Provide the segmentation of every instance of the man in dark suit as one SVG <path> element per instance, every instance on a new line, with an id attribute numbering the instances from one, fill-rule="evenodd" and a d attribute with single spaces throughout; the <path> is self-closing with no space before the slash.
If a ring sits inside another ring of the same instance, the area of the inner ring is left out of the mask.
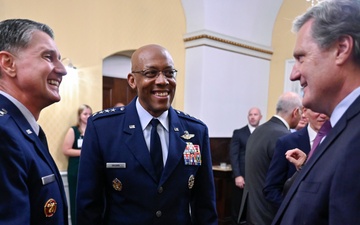
<path id="1" fill-rule="evenodd" d="M 286 92 L 279 97 L 276 108 L 276 115 L 265 123 L 256 128 L 254 132 L 249 137 L 246 148 L 245 165 L 245 169 L 246 183 L 245 188 L 247 192 L 247 224 L 251 225 L 256 224 L 262 224 L 260 225 L 270 224 L 276 212 L 276 208 L 267 201 L 262 191 L 264 187 L 266 174 L 270 164 L 271 159 L 273 155 L 277 139 L 280 137 L 290 133 L 290 128 L 295 128 L 301 117 L 301 99 L 298 94 L 291 92 Z"/>
<path id="2" fill-rule="evenodd" d="M 285 182 L 291 177 L 293 176 L 296 171 L 296 169 L 294 165 L 286 159 L 285 154 L 288 150 L 297 148 L 302 150 L 304 153 L 308 154 L 311 148 L 313 142 L 315 138 L 316 134 L 323 124 L 329 118 L 324 114 L 318 113 L 306 108 L 303 108 L 303 114 L 307 119 L 308 125 L 302 129 L 293 133 L 289 134 L 279 138 L 276 144 L 275 151 L 268 170 L 266 178 L 265 186 L 263 191 L 266 199 L 272 203 L 278 208 L 283 200 L 283 190 Z"/>
<path id="3" fill-rule="evenodd" d="M 248 124 L 242 128 L 234 130 L 230 145 L 229 156 L 232 168 L 232 171 L 234 179 L 234 183 L 232 191 L 232 204 L 231 211 L 233 223 L 236 224 L 238 223 L 239 212 L 242 199 L 244 184 L 245 186 L 245 156 L 246 144 L 249 136 L 255 129 L 259 124 L 262 117 L 260 109 L 256 107 L 254 107 L 249 110 L 248 115 Z"/>
<path id="4" fill-rule="evenodd" d="M 135 51 L 131 58 L 132 66 L 132 71 L 128 76 L 128 82 L 131 88 L 136 89 L 138 97 L 126 106 L 105 110 L 95 114 L 89 119 L 81 153 L 77 195 L 78 224 L 95 225 L 131 224 L 188 225 L 192 224 L 213 225 L 218 224 L 216 209 L 214 184 L 208 132 L 207 126 L 199 120 L 172 108 L 171 104 L 175 95 L 176 81 L 176 71 L 172 57 L 166 49 L 158 45 L 147 45 Z M 158 119 L 157 131 L 160 137 L 161 163 L 152 158 L 153 153 L 152 128 L 151 122 L 154 118 Z"/>
<path id="5" fill-rule="evenodd" d="M 360 43 L 360 0 L 333 0 L 331 1 L 323 1 L 295 20 L 293 29 L 297 32 L 297 39 L 295 44 L 294 53 L 296 61 L 290 76 L 291 80 L 299 80 L 304 88 L 304 95 L 303 102 L 304 106 L 313 110 L 330 116 L 330 121 L 332 128 L 303 167 L 288 192 L 272 224 L 314 224 L 318 225 L 333 224 L 359 224 L 360 172 L 360 131 L 359 127 L 360 121 L 360 53 L 359 49 Z"/>
<path id="6" fill-rule="evenodd" d="M 37 225 L 41 224 L 64 225 L 68 224 L 67 206 L 63 183 L 56 165 L 48 149 L 45 135 L 37 122 L 42 109 L 60 100 L 59 86 L 66 71 L 60 60 L 60 54 L 53 39 L 53 31 L 47 25 L 24 19 L 11 19 L 0 22 L 0 182 L 0 224 L 5 225 Z"/>

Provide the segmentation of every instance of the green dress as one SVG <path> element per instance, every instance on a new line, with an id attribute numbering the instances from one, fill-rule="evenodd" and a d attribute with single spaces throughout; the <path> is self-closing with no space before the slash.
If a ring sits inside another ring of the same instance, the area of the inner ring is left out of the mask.
<path id="1" fill-rule="evenodd" d="M 72 225 L 76 225 L 76 213 L 75 206 L 76 196 L 77 180 L 78 176 L 79 158 L 81 157 L 69 157 L 68 168 L 68 183 L 69 191 L 70 203 L 70 207 L 71 219 Z M 80 132 L 77 126 L 72 126 L 73 131 L 74 129 L 75 137 L 74 142 L 72 148 L 75 149 L 81 149 L 82 142 L 83 136 L 81 136 Z"/>

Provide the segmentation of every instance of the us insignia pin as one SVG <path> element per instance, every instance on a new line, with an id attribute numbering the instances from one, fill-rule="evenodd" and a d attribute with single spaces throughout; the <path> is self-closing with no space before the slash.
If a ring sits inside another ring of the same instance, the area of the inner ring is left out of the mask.
<path id="1" fill-rule="evenodd" d="M 122 185 L 121 181 L 119 179 L 115 178 L 112 182 L 112 184 L 113 188 L 117 191 L 121 191 L 123 186 Z"/>
<path id="2" fill-rule="evenodd" d="M 46 217 L 51 217 L 55 214 L 57 207 L 57 202 L 53 199 L 51 198 L 45 203 L 44 208 L 44 212 Z"/>
<path id="3" fill-rule="evenodd" d="M 1 109 L 0 112 L 0 116 L 2 116 L 8 113 L 7 112 L 5 109 Z"/>
<path id="4" fill-rule="evenodd" d="M 184 133 L 181 137 L 186 140 L 188 140 L 194 137 L 196 135 L 192 134 L 188 134 L 190 133 L 188 131 L 184 131 Z"/>

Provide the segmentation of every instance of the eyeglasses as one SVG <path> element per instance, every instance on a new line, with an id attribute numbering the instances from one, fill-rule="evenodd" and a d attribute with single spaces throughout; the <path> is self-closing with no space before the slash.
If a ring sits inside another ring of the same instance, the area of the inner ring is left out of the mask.
<path id="1" fill-rule="evenodd" d="M 176 69 L 167 69 L 163 70 L 151 69 L 147 69 L 149 70 L 133 71 L 131 72 L 134 73 L 139 73 L 148 78 L 154 78 L 159 76 L 161 72 L 166 78 L 170 79 L 176 77 L 177 71 Z"/>

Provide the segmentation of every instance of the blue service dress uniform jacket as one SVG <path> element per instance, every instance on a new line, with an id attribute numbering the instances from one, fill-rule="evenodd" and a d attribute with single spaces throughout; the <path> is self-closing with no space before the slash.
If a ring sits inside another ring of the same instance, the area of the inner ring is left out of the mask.
<path id="1" fill-rule="evenodd" d="M 82 148 L 80 160 L 77 202 L 77 217 L 79 225 L 111 225 L 115 224 L 130 225 L 148 225 L 152 224 L 169 225 L 184 225 L 197 224 L 208 225 L 217 224 L 217 219 L 213 176 L 209 142 L 208 129 L 202 122 L 170 107 L 169 112 L 169 147 L 168 157 L 159 183 L 146 145 L 136 106 L 136 98 L 126 107 L 115 108 L 102 111 L 89 118 Z M 201 165 L 186 165 L 184 158 L 184 152 L 190 143 L 199 147 L 201 155 Z M 187 131 L 190 136 L 186 136 Z"/>
<path id="2" fill-rule="evenodd" d="M 66 198 L 62 181 L 56 165 L 51 156 L 47 148 L 41 141 L 19 109 L 9 100 L 0 93 L 0 194 L 0 225 L 38 225 L 42 224 L 61 225 L 68 225 L 68 218 Z"/>

